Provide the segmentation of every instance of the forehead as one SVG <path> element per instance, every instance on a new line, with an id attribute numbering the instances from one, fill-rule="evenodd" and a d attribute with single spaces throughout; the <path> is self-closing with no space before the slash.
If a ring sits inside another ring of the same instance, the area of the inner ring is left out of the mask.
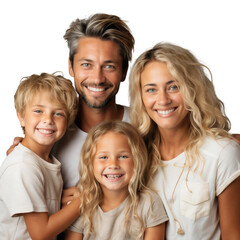
<path id="1" fill-rule="evenodd" d="M 29 94 L 27 101 L 27 105 L 41 105 L 45 106 L 46 105 L 50 105 L 58 107 L 62 107 L 62 105 L 56 97 L 49 91 L 51 90 L 41 90 L 39 91 L 35 91 Z"/>
<path id="2" fill-rule="evenodd" d="M 166 83 L 170 81 L 175 81 L 175 80 L 168 69 L 167 64 L 164 62 L 156 61 L 152 61 L 146 64 L 146 65 L 141 73 L 141 82 L 142 84 L 151 83 L 155 84 L 160 83 Z"/>
<path id="3" fill-rule="evenodd" d="M 98 38 L 90 37 L 85 37 L 80 39 L 79 38 L 78 44 L 77 51 L 74 57 L 76 58 L 93 60 L 93 61 L 97 60 L 108 61 L 112 61 L 121 62 L 122 58 L 120 52 L 120 48 L 118 44 L 116 42 L 108 40 L 102 40 Z"/>
<path id="4" fill-rule="evenodd" d="M 128 141 L 128 137 L 125 135 L 120 133 L 116 133 L 116 132 L 111 131 L 106 133 L 100 137 L 97 143 L 97 149 L 103 148 L 110 149 L 112 147 L 117 147 L 115 148 L 122 147 L 130 148 Z"/>

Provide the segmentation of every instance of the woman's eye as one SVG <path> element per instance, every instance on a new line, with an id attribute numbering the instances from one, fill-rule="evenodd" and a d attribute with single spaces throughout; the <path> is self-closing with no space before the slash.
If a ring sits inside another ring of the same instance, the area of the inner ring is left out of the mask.
<path id="1" fill-rule="evenodd" d="M 148 93 L 152 93 L 156 91 L 155 90 L 154 88 L 151 88 L 146 90 Z"/>
<path id="2" fill-rule="evenodd" d="M 171 85 L 169 88 L 169 90 L 174 91 L 178 90 L 180 88 L 176 85 Z"/>

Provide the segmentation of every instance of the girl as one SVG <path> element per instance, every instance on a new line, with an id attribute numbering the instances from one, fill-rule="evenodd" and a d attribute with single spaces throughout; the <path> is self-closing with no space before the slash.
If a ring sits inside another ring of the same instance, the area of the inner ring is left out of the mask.
<path id="1" fill-rule="evenodd" d="M 145 145 L 138 133 L 131 125 L 125 122 L 117 121 L 112 122 L 104 122 L 95 127 L 90 131 L 82 149 L 81 157 L 80 172 L 81 179 L 78 186 L 80 191 L 80 217 L 69 229 L 66 234 L 66 240 L 87 239 L 120 239 L 164 239 L 165 226 L 164 222 L 168 219 L 161 201 L 158 195 L 146 187 L 147 177 L 147 153 Z"/>
<path id="2" fill-rule="evenodd" d="M 217 97 L 212 83 L 205 74 L 204 69 L 210 71 L 207 67 L 199 63 L 197 59 L 187 50 L 172 44 L 160 43 L 150 50 L 143 53 L 136 61 L 133 67 L 130 78 L 131 118 L 133 125 L 137 127 L 144 138 L 147 145 L 149 156 L 151 160 L 150 174 L 155 175 L 154 182 L 159 194 L 162 199 L 169 217 L 169 223 L 166 230 L 166 239 L 240 239 L 240 150 L 238 145 L 232 141 L 228 132 L 230 128 L 230 123 L 224 112 L 224 105 Z"/>

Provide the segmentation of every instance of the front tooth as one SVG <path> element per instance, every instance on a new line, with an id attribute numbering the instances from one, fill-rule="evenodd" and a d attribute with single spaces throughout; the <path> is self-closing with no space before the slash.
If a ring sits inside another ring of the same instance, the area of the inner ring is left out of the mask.
<path id="1" fill-rule="evenodd" d="M 107 175 L 107 178 L 115 179 L 121 177 L 121 175 Z"/>
<path id="2" fill-rule="evenodd" d="M 174 111 L 174 108 L 169 110 L 163 111 L 158 110 L 158 113 L 161 114 L 166 115 Z"/>
<path id="3" fill-rule="evenodd" d="M 92 91 L 99 92 L 104 91 L 104 88 L 100 88 L 88 87 L 88 89 Z"/>
<path id="4" fill-rule="evenodd" d="M 38 130 L 42 133 L 48 134 L 53 133 L 53 131 L 41 129 Z"/>

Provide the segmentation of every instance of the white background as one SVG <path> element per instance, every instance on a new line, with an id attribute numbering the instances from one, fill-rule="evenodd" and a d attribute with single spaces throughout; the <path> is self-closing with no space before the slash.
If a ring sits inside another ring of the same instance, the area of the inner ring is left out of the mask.
<path id="1" fill-rule="evenodd" d="M 167 41 L 189 49 L 205 64 L 211 69 L 214 83 L 218 97 L 225 103 L 226 112 L 232 123 L 232 133 L 240 133 L 239 115 L 240 91 L 239 59 L 240 55 L 240 13 L 239 1 L 230 0 L 226 1 L 218 0 L 134 0 L 85 0 L 60 0 L 56 1 L 48 0 L 35 1 L 31 0 L 8 0 L 0 2 L 0 79 L 1 83 L 0 92 L 1 115 L 0 119 L 0 163 L 5 157 L 5 153 L 15 136 L 22 136 L 22 132 L 16 116 L 13 100 L 14 94 L 21 78 L 36 73 L 46 72 L 51 73 L 59 70 L 63 72 L 64 76 L 70 78 L 67 67 L 68 55 L 68 48 L 63 36 L 70 23 L 77 18 L 84 18 L 98 12 L 118 15 L 125 20 L 131 29 L 136 41 L 133 61 L 144 51 L 161 41 Z M 128 105 L 128 79 L 122 85 L 117 96 L 117 102 L 124 105 Z"/>

